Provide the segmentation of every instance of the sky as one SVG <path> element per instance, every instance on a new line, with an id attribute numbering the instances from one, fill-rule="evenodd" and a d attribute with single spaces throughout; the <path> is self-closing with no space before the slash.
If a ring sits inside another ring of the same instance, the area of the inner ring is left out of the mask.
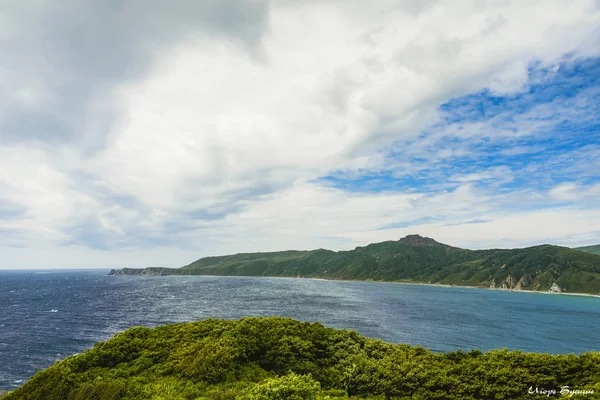
<path id="1" fill-rule="evenodd" d="M 423 0 L 312 0 L 94 1 L 4 0 L 0 5 L 0 269 L 68 268 L 179 267 L 201 257 L 242 252 L 324 248 L 346 251 L 366 244 L 420 234 L 454 246 L 476 249 L 531 246 L 546 243 L 576 247 L 600 242 L 600 0 L 461 1 Z"/>

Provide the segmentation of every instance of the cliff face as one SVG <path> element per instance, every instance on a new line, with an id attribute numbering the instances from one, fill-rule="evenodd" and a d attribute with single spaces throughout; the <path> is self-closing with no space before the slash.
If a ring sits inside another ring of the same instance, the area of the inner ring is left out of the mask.
<path id="1" fill-rule="evenodd" d="M 526 290 L 539 291 L 542 284 L 539 279 L 535 276 L 531 275 L 524 275 L 518 279 L 513 276 L 509 274 L 499 285 L 493 279 L 488 287 L 492 289 L 500 288 L 498 289 L 519 290 Z M 547 290 L 548 291 L 554 293 L 560 293 L 564 291 L 555 281 Z"/>

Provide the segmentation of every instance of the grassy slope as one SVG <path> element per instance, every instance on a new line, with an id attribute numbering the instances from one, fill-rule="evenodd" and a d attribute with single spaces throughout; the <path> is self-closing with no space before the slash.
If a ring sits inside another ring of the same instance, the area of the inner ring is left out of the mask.
<path id="1" fill-rule="evenodd" d="M 24 399 L 69 400 L 166 399 L 213 399 L 282 400 L 366 398 L 373 399 L 395 398 L 414 399 L 506 399 L 529 398 L 528 387 L 555 389 L 563 385 L 600 392 L 600 353 L 586 353 L 579 355 L 553 355 L 500 350 L 483 353 L 478 351 L 437 354 L 420 347 L 391 344 L 363 337 L 351 331 L 327 328 L 317 323 L 305 323 L 286 318 L 273 317 L 269 318 L 246 318 L 238 321 L 206 320 L 200 322 L 168 325 L 153 329 L 140 327 L 130 329 L 82 354 L 70 357 L 38 373 L 21 387 L 6 396 L 5 400 Z"/>
<path id="2" fill-rule="evenodd" d="M 564 247 L 546 245 L 520 249 L 469 250 L 453 248 L 440 244 L 432 247 L 422 247 L 403 244 L 396 241 L 388 241 L 354 249 L 356 250 L 336 252 L 324 250 L 239 254 L 228 256 L 204 258 L 179 269 L 178 273 L 198 275 L 275 276 L 328 278 L 333 279 L 369 279 L 385 281 L 404 281 L 489 287 L 492 283 L 498 287 L 514 288 L 521 279 L 520 289 L 547 291 L 554 282 L 567 292 L 600 293 L 600 256 L 586 253 Z"/>
<path id="3" fill-rule="evenodd" d="M 122 269 L 121 275 L 209 275 L 232 276 L 310 277 L 315 278 L 413 282 L 548 291 L 555 282 L 564 292 L 600 294 L 600 256 L 560 246 L 545 245 L 519 249 L 468 250 L 451 247 L 426 238 L 411 236 L 419 245 L 398 241 L 381 242 L 347 251 L 336 252 L 322 249 L 307 251 L 289 251 L 265 253 L 248 253 L 225 256 L 203 258 L 179 269 L 158 268 L 136 269 Z"/>
<path id="4" fill-rule="evenodd" d="M 575 250 L 577 250 L 590 253 L 593 254 L 600 255 L 600 245 L 593 245 L 591 246 L 587 246 L 575 248 Z"/>

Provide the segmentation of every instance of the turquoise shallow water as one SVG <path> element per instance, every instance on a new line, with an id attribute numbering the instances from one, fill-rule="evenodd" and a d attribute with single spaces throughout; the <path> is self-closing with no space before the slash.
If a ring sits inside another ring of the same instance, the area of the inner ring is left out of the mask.
<path id="1" fill-rule="evenodd" d="M 332 327 L 353 329 L 366 336 L 397 343 L 418 344 L 436 351 L 504 348 L 553 353 L 600 351 L 600 298 L 525 293 L 466 288 L 383 283 L 330 281 L 286 278 L 202 277 L 122 277 L 106 276 L 106 271 L 78 271 L 24 272 L 0 271 L 0 389 L 9 389 L 18 386 L 36 372 L 69 355 L 83 351 L 97 341 L 109 339 L 114 333 L 136 325 L 154 326 L 167 323 L 198 320 L 211 317 L 231 319 L 246 316 L 283 315 L 306 321 L 318 321 Z"/>

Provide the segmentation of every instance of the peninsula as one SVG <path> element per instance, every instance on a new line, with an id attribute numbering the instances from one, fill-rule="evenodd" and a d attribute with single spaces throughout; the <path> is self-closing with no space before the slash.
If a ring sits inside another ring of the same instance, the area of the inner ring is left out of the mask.
<path id="1" fill-rule="evenodd" d="M 334 251 L 322 249 L 307 251 L 285 251 L 265 253 L 246 253 L 224 256 L 202 258 L 181 268 L 148 268 L 142 269 L 126 268 L 110 271 L 109 275 L 143 275 L 147 276 L 186 275 L 289 277 L 423 283 L 519 290 L 544 291 L 568 293 L 600 294 L 600 255 L 560 246 L 546 245 L 515 249 L 468 250 L 437 242 L 433 239 L 416 235 L 409 235 L 399 240 L 376 243 L 346 251 Z"/>

